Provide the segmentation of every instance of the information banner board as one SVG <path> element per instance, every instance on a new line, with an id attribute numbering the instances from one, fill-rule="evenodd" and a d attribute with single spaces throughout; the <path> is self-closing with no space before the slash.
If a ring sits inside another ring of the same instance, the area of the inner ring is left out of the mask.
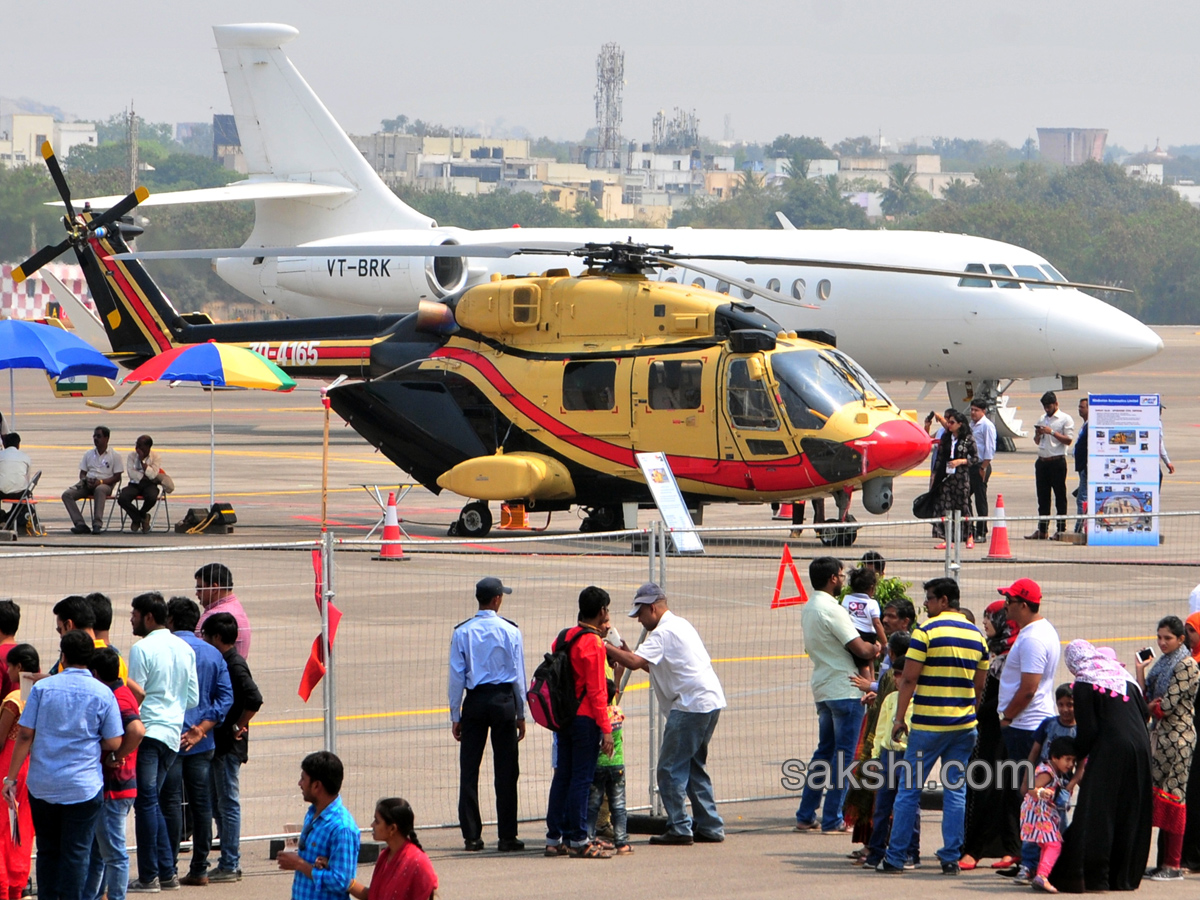
<path id="1" fill-rule="evenodd" d="M 667 527 L 672 530 L 671 538 L 678 552 L 704 553 L 704 548 L 701 539 L 694 529 L 694 524 L 675 478 L 664 453 L 636 453 L 635 456 L 644 475 L 656 505 Z"/>
<path id="2" fill-rule="evenodd" d="M 1160 399 L 1158 394 L 1136 395 L 1093 394 L 1089 396 L 1088 439 L 1088 511 L 1098 517 L 1089 523 L 1088 545 L 1159 545 L 1159 518 L 1149 515 L 1159 510 L 1159 459 L 1161 432 Z"/>

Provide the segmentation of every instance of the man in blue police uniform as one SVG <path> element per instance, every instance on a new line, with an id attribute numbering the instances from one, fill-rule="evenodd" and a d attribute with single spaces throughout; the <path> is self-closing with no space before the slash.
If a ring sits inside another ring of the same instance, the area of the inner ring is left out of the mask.
<path id="1" fill-rule="evenodd" d="M 505 595 L 513 590 L 494 577 L 485 577 L 475 585 L 479 609 L 475 616 L 455 626 L 451 641 L 448 692 L 453 737 L 460 742 L 460 784 L 459 817 L 466 850 L 477 851 L 484 849 L 478 797 L 479 770 L 489 730 L 492 743 L 500 852 L 524 851 L 524 843 L 517 839 L 517 783 L 519 775 L 518 742 L 525 737 L 525 712 L 524 695 L 526 684 L 522 638 L 516 624 L 497 615 Z"/>

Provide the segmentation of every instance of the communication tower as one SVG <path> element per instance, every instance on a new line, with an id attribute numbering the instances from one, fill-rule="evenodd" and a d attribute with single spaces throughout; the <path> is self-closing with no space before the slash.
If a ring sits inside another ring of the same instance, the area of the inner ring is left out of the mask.
<path id="1" fill-rule="evenodd" d="M 622 109 L 622 93 L 624 81 L 624 54 L 617 43 L 607 43 L 602 48 L 596 61 L 597 81 L 595 104 L 597 131 L 597 163 L 600 168 L 620 168 Z"/>

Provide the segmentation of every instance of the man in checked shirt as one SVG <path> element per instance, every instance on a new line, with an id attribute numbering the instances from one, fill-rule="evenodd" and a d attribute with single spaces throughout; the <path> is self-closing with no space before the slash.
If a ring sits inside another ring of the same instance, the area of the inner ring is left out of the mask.
<path id="1" fill-rule="evenodd" d="M 327 900 L 334 897 L 345 899 L 357 870 L 360 842 L 359 829 L 350 813 L 343 805 L 339 796 L 344 774 L 342 762 L 336 755 L 327 751 L 318 751 L 308 755 L 301 763 L 302 772 L 299 783 L 304 801 L 311 804 L 304 821 L 297 850 L 280 852 L 277 857 L 279 868 L 294 871 L 291 900 Z"/>

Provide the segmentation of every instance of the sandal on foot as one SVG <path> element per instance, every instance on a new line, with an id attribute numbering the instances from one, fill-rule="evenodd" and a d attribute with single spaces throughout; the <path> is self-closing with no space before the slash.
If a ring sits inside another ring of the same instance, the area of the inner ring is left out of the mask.
<path id="1" fill-rule="evenodd" d="M 1005 856 L 990 865 L 992 869 L 1008 869 L 1018 864 L 1019 860 L 1013 856 Z"/>
<path id="2" fill-rule="evenodd" d="M 593 842 L 580 847 L 572 847 L 568 848 L 567 854 L 570 858 L 583 859 L 610 859 L 613 855 L 613 851 L 602 848 L 597 843 Z"/>
<path id="3" fill-rule="evenodd" d="M 615 848 L 616 855 L 628 855 L 634 853 L 634 848 L 629 844 L 624 844 Z"/>
<path id="4" fill-rule="evenodd" d="M 566 844 L 558 844 L 545 845 L 544 856 L 549 857 L 567 856 L 568 850 Z"/>

